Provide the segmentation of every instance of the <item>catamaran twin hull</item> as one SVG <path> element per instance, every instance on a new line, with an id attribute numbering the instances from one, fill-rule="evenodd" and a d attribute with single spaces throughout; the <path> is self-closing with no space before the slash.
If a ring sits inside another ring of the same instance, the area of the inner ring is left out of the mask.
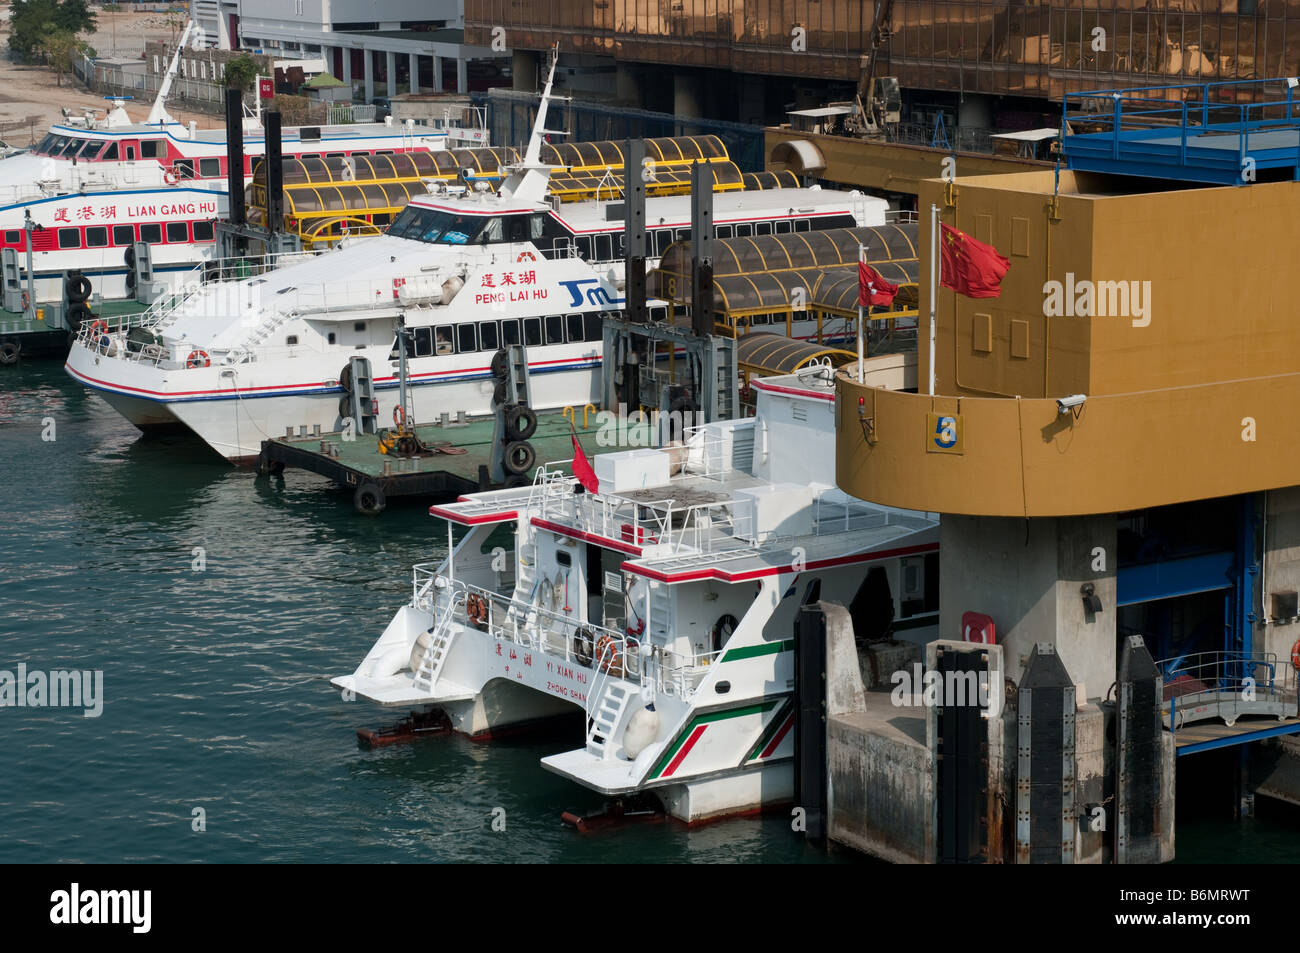
<path id="1" fill-rule="evenodd" d="M 532 487 L 473 494 L 430 511 L 466 533 L 441 566 L 415 566 L 412 601 L 400 610 L 353 674 L 332 680 L 347 695 L 394 707 L 432 705 L 445 711 L 454 729 L 479 736 L 576 707 L 586 714 L 585 745 L 542 759 L 543 767 L 611 797 L 650 791 L 677 817 L 689 821 L 787 804 L 792 794 L 794 625 L 800 606 L 821 599 L 853 606 L 863 639 L 899 638 L 922 643 L 937 636 L 937 606 L 924 581 L 937 569 L 938 530 L 934 517 L 854 501 L 833 487 L 833 381 L 804 375 L 756 381 L 757 416 L 706 425 L 688 436 L 685 451 L 648 449 L 610 452 L 596 458 L 599 493 L 581 492 L 573 478 L 545 468 Z M 513 546 L 502 561 L 498 531 L 502 522 L 514 524 Z"/>

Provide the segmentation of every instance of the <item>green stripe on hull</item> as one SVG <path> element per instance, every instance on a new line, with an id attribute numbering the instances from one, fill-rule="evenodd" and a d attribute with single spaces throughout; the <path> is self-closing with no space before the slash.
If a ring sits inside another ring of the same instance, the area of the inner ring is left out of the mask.
<path id="1" fill-rule="evenodd" d="M 737 661 L 794 650 L 794 639 L 782 641 L 743 647 L 727 651 L 721 658 L 721 662 Z"/>
<path id="2" fill-rule="evenodd" d="M 786 703 L 763 731 L 759 739 L 746 755 L 741 763 L 745 764 L 757 758 L 780 729 L 786 722 L 793 708 L 793 700 L 789 699 Z"/>
<path id="3" fill-rule="evenodd" d="M 781 702 L 781 698 L 769 701 L 761 702 L 730 709 L 725 709 L 698 715 L 690 722 L 661 757 L 650 774 L 650 779 L 657 779 L 673 759 L 694 730 L 701 725 L 767 711 Z"/>

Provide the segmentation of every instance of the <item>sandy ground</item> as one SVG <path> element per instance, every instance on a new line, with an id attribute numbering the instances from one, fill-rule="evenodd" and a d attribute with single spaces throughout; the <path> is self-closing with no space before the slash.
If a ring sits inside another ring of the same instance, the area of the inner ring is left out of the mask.
<path id="1" fill-rule="evenodd" d="M 54 70 L 17 64 L 8 59 L 9 3 L 0 6 L 0 138 L 11 145 L 22 147 L 40 139 L 50 125 L 62 119 L 61 108 L 67 107 L 79 115 L 83 108 L 103 108 L 105 103 L 101 96 L 82 88 L 70 73 L 65 73 L 60 88 Z M 99 29 L 88 40 L 101 57 L 135 58 L 141 54 L 147 40 L 171 41 L 183 27 L 183 17 L 176 15 L 128 12 L 109 13 L 93 6 Z M 216 116 L 169 111 L 180 122 L 196 121 L 201 129 L 221 125 Z M 126 110 L 134 118 L 144 120 L 152 103 L 147 102 L 129 105 Z M 172 21 L 180 24 L 173 30 Z"/>

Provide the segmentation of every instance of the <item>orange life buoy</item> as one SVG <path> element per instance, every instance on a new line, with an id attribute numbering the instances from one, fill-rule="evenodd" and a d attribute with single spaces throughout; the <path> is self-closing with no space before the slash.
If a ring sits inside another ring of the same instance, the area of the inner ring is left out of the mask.
<path id="1" fill-rule="evenodd" d="M 482 596 L 476 593 L 471 593 L 466 599 L 466 614 L 469 621 L 477 625 L 486 625 L 488 621 L 488 609 L 486 601 Z"/>
<path id="2" fill-rule="evenodd" d="M 204 351 L 199 349 L 194 349 L 189 355 L 186 362 L 186 367 L 191 369 L 198 368 L 205 368 L 210 366 L 210 359 L 208 354 Z"/>
<path id="3" fill-rule="evenodd" d="M 173 168 L 169 168 L 164 171 L 163 175 L 164 181 L 167 185 L 172 186 L 176 185 L 179 180 L 179 176 Z"/>
<path id="4" fill-rule="evenodd" d="M 1300 639 L 1298 639 L 1293 646 L 1291 656 L 1291 660 L 1294 668 L 1298 671 L 1300 671 Z"/>
<path id="5" fill-rule="evenodd" d="M 406 422 L 406 413 L 404 408 L 400 404 L 394 406 L 393 415 L 394 424 L 400 427 L 404 427 Z"/>
<path id="6" fill-rule="evenodd" d="M 599 666 L 602 671 L 619 676 L 623 675 L 623 669 L 621 655 L 617 644 L 614 639 L 607 635 L 602 635 L 598 640 L 596 646 L 596 657 L 599 662 Z"/>

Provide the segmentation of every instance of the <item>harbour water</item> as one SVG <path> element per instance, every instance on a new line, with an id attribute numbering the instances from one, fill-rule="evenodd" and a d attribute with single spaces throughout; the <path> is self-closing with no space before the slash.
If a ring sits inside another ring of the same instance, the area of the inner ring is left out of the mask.
<path id="1" fill-rule="evenodd" d="M 454 736 L 369 752 L 357 746 L 355 728 L 390 723 L 400 714 L 342 700 L 325 679 L 353 669 L 409 591 L 409 565 L 442 556 L 435 524 L 420 505 L 393 506 L 376 520 L 354 515 L 349 496 L 327 489 L 313 476 L 291 472 L 282 480 L 255 482 L 252 471 L 232 469 L 196 443 L 179 438 L 142 439 L 135 428 L 67 378 L 56 361 L 0 370 L 0 670 L 103 670 L 104 706 L 97 719 L 70 708 L 0 707 L 0 861 L 337 862 L 441 861 L 858 862 L 854 854 L 808 847 L 784 816 L 730 820 L 688 830 L 674 822 L 579 835 L 560 824 L 561 811 L 597 809 L 598 797 L 540 768 L 539 757 L 578 744 L 566 736 L 479 744 Z M 1183 861 L 1294 860 L 1295 814 L 1269 810 L 1239 826 L 1227 820 L 1178 827 L 1178 853 Z M 207 829 L 195 831 L 198 808 Z"/>

